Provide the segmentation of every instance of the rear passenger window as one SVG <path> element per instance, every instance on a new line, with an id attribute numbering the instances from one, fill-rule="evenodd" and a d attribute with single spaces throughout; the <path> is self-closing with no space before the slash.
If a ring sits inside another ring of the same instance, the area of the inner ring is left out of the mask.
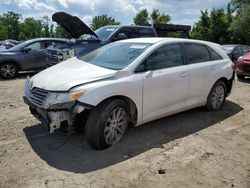
<path id="1" fill-rule="evenodd" d="M 208 47 L 207 47 L 209 51 L 211 59 L 212 60 L 219 60 L 223 59 L 219 54 L 212 49 Z"/>
<path id="2" fill-rule="evenodd" d="M 155 37 L 155 35 L 152 29 L 139 29 L 139 37 Z"/>
<path id="3" fill-rule="evenodd" d="M 179 44 L 170 44 L 160 47 L 153 52 L 147 59 L 146 62 L 147 62 L 148 70 L 154 70 L 172 67 L 183 65 L 183 61 L 182 52 L 181 48 Z"/>
<path id="4" fill-rule="evenodd" d="M 203 62 L 210 61 L 210 58 L 209 53 L 206 46 L 198 44 L 188 43 L 186 43 L 185 45 L 184 43 L 186 55 L 188 63 L 190 64 L 199 63 Z"/>

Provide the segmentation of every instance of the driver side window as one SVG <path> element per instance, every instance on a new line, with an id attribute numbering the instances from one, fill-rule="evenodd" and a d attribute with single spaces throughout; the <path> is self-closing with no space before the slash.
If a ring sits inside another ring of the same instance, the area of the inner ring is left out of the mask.
<path id="1" fill-rule="evenodd" d="M 156 50 L 148 57 L 146 61 L 148 70 L 154 70 L 161 69 L 178 66 L 183 65 L 183 59 L 182 52 L 180 44 L 170 44 L 160 47 Z"/>
<path id="2" fill-rule="evenodd" d="M 37 51 L 42 50 L 47 48 L 48 46 L 46 42 L 35 42 L 27 46 L 27 48 L 31 48 L 31 51 Z"/>

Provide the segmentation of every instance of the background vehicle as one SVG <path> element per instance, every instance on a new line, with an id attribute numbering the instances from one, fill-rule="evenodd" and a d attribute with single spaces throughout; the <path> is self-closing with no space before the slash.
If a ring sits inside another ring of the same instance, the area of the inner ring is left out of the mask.
<path id="1" fill-rule="evenodd" d="M 234 63 L 235 62 L 236 62 L 240 56 L 242 56 L 248 52 L 249 52 L 250 48 L 249 46 L 245 45 L 222 45 L 223 50 L 224 50 Z"/>
<path id="2" fill-rule="evenodd" d="M 47 38 L 36 38 L 38 39 L 34 39 L 23 42 L 22 43 L 11 48 L 0 52 L 0 76 L 5 79 L 12 78 L 16 77 L 19 71 L 33 70 L 42 69 L 46 67 L 46 51 L 47 47 L 54 43 L 59 44 L 57 45 L 63 44 L 68 42 L 69 41 L 65 39 Z"/>
<path id="3" fill-rule="evenodd" d="M 244 79 L 246 75 L 247 76 L 250 76 L 250 52 L 248 52 L 248 53 L 241 57 L 240 57 L 236 63 L 236 73 L 238 78 L 240 79 Z"/>
<path id="4" fill-rule="evenodd" d="M 75 56 L 82 56 L 100 47 L 110 43 L 116 41 L 133 38 L 153 37 L 162 36 L 166 35 L 166 31 L 180 31 L 184 37 L 188 34 L 191 28 L 190 26 L 179 25 L 165 24 L 154 24 L 153 27 L 149 26 L 138 26 L 134 25 L 126 26 L 105 26 L 93 31 L 84 23 L 77 17 L 68 14 L 63 12 L 59 12 L 52 15 L 52 20 L 56 22 L 68 31 L 72 37 L 76 39 L 76 42 L 67 44 L 67 46 L 63 46 L 51 48 L 48 51 L 48 66 L 54 65 L 71 57 Z"/>
<path id="5" fill-rule="evenodd" d="M 224 102 L 225 98 L 230 92 L 232 87 L 234 76 L 233 70 L 231 66 L 232 62 L 224 52 L 219 45 L 213 43 L 193 40 L 169 38 L 142 38 L 138 39 L 130 39 L 108 44 L 80 58 L 75 57 L 43 71 L 26 81 L 24 102 L 30 106 L 31 113 L 41 121 L 52 132 L 56 129 L 60 128 L 61 124 L 66 123 L 70 129 L 75 123 L 85 127 L 85 134 L 90 144 L 97 149 L 104 149 L 116 143 L 121 139 L 129 124 L 130 123 L 136 126 L 162 117 L 204 105 L 209 110 L 216 110 L 220 109 Z"/>

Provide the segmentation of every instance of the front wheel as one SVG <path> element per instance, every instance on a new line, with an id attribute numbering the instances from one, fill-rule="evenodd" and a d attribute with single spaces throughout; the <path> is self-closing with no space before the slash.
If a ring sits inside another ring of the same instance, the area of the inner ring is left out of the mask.
<path id="1" fill-rule="evenodd" d="M 219 110 L 222 106 L 225 100 L 226 94 L 227 92 L 225 83 L 222 81 L 217 81 L 211 90 L 207 99 L 206 109 L 210 111 L 214 111 Z"/>
<path id="2" fill-rule="evenodd" d="M 11 79 L 16 77 L 18 73 L 18 69 L 16 65 L 12 63 L 4 63 L 6 64 L 2 64 L 0 67 L 0 76 L 5 79 Z"/>
<path id="3" fill-rule="evenodd" d="M 128 126 L 128 113 L 127 106 L 125 102 L 119 99 L 114 99 L 116 100 L 108 101 L 104 102 L 99 105 L 90 113 L 86 124 L 85 133 L 87 139 L 91 146 L 97 149 L 102 150 L 100 149 L 105 149 L 115 144 L 119 141 L 120 141 L 126 130 Z"/>

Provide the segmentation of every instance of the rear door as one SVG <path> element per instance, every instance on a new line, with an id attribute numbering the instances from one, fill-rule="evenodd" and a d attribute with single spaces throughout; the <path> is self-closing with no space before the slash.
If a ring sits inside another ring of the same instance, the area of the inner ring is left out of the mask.
<path id="1" fill-rule="evenodd" d="M 187 100 L 187 107 L 190 108 L 202 105 L 204 104 L 213 84 L 214 84 L 214 79 L 216 79 L 216 76 L 214 76 L 219 68 L 220 64 L 223 61 L 221 56 L 209 47 L 206 46 L 201 44 L 195 43 L 184 43 L 185 54 L 188 65 L 190 72 L 190 80 L 188 89 Z"/>
<path id="2" fill-rule="evenodd" d="M 188 68 L 184 63 L 181 45 L 177 43 L 173 44 L 167 44 L 158 48 L 146 59 L 144 63 L 139 66 L 138 70 L 143 70 L 143 66 L 147 66 L 146 67 L 147 72 L 143 73 L 144 77 L 143 100 L 143 121 L 146 122 L 180 111 L 185 109 L 185 102 L 186 98 L 189 79 L 189 72 Z"/>

